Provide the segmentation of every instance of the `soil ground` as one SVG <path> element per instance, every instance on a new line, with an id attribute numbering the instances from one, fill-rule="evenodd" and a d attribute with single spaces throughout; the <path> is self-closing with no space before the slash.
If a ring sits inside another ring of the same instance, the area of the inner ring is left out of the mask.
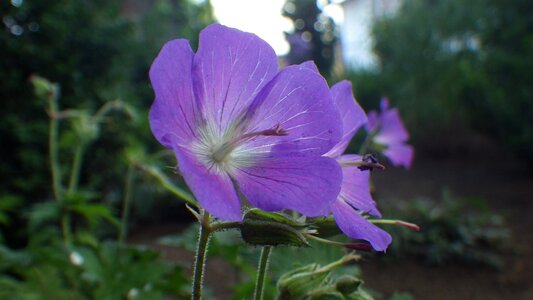
<path id="1" fill-rule="evenodd" d="M 366 286 L 382 293 L 382 299 L 386 299 L 393 293 L 397 291 L 409 292 L 415 299 L 455 299 L 459 300 L 476 299 L 533 299 L 533 219 L 531 214 L 533 207 L 533 172 L 518 160 L 509 156 L 506 151 L 489 140 L 482 137 L 475 137 L 464 150 L 450 154 L 418 154 L 413 168 L 408 171 L 402 169 L 390 168 L 385 172 L 374 174 L 374 183 L 379 189 L 379 201 L 399 201 L 421 196 L 439 200 L 445 187 L 458 197 L 477 196 L 483 197 L 492 209 L 503 214 L 512 231 L 512 252 L 505 254 L 503 270 L 457 264 L 450 264 L 439 266 L 429 266 L 414 259 L 398 261 L 392 263 L 383 261 L 377 257 L 370 257 L 360 262 Z M 236 282 L 235 275 L 224 261 L 215 258 L 209 260 L 208 267 L 207 285 L 213 290 L 218 299 L 228 299 L 231 295 L 231 285 Z M 171 249 L 155 244 L 154 240 L 159 236 L 176 232 L 176 226 L 154 228 L 134 234 L 130 242 L 151 244 L 162 252 L 164 257 L 185 262 L 192 262 L 193 254 L 183 250 Z"/>
<path id="2" fill-rule="evenodd" d="M 482 139 L 470 147 L 467 155 L 455 155 L 440 159 L 432 157 L 419 157 L 411 170 L 391 169 L 374 177 L 376 186 L 380 187 L 380 199 L 387 201 L 398 201 L 398 199 L 411 199 L 417 196 L 423 196 L 439 199 L 445 186 L 457 197 L 480 196 L 485 199 L 491 209 L 504 215 L 507 223 L 511 230 L 511 251 L 504 255 L 504 265 L 502 270 L 457 264 L 432 267 L 414 260 L 387 263 L 377 260 L 370 260 L 363 262 L 362 267 L 366 285 L 387 295 L 399 290 L 409 292 L 417 299 L 533 299 L 533 214 L 533 177 L 530 170 L 518 160 L 509 157 L 504 149 L 499 148 L 488 140 Z"/>

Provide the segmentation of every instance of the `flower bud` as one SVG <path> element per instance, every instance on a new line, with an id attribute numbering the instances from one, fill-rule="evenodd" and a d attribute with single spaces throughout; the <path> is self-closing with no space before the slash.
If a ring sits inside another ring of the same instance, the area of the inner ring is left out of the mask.
<path id="1" fill-rule="evenodd" d="M 78 118 L 74 121 L 73 126 L 75 133 L 81 143 L 87 144 L 98 138 L 100 130 L 99 126 L 88 114 L 84 113 Z"/>
<path id="2" fill-rule="evenodd" d="M 36 75 L 32 75 L 29 80 L 32 84 L 34 88 L 34 91 L 37 96 L 41 98 L 47 99 L 56 96 L 56 95 L 58 91 L 58 86 L 45 78 Z"/>
<path id="3" fill-rule="evenodd" d="M 245 213 L 241 227 L 241 235 L 244 241 L 253 245 L 270 245 L 274 246 L 279 245 L 310 246 L 303 234 L 306 230 L 306 224 L 299 222 L 284 214 L 280 213 L 271 213 L 262 211 L 258 209 L 250 209 Z"/>
<path id="4" fill-rule="evenodd" d="M 282 245 L 305 246 L 309 246 L 307 241 L 300 231 L 290 226 L 279 222 L 273 221 L 253 220 L 255 219 L 245 217 L 241 226 L 241 235 L 244 241 L 253 245 L 269 245 L 273 246 Z"/>
<path id="5" fill-rule="evenodd" d="M 349 295 L 358 290 L 362 283 L 363 282 L 359 279 L 355 277 L 347 275 L 346 275 L 337 279 L 336 283 L 335 283 L 337 291 L 338 291 L 344 295 Z"/>
<path id="6" fill-rule="evenodd" d="M 302 299 L 312 291 L 324 284 L 330 274 L 329 270 L 321 269 L 318 264 L 311 264 L 291 271 L 281 276 L 277 284 L 278 292 L 278 300 Z"/>

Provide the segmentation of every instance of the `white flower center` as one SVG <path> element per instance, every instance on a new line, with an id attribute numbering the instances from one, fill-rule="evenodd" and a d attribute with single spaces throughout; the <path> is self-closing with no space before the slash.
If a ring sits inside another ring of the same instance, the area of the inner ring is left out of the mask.
<path id="1" fill-rule="evenodd" d="M 283 136 L 288 134 L 278 126 L 271 129 L 249 133 L 244 133 L 242 127 L 238 126 L 230 126 L 222 133 L 215 127 L 207 124 L 199 129 L 199 139 L 192 145 L 192 149 L 202 163 L 208 168 L 216 172 L 225 172 L 232 175 L 236 169 L 253 166 L 258 161 L 259 157 L 266 154 L 255 151 L 251 147 L 247 147 L 246 142 L 258 136 Z"/>

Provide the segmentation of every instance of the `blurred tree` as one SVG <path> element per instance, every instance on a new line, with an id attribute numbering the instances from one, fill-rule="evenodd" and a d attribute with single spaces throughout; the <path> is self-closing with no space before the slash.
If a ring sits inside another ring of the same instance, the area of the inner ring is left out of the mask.
<path id="1" fill-rule="evenodd" d="M 45 111 L 45 104 L 34 98 L 28 79 L 31 74 L 38 74 L 60 84 L 62 88 L 60 109 L 73 108 L 93 111 L 104 102 L 118 98 L 136 107 L 144 117 L 153 98 L 147 75 L 151 61 L 166 40 L 177 37 L 190 37 L 194 46 L 200 29 L 213 21 L 209 1 L 191 3 L 187 0 L 170 0 L 146 1 L 150 9 L 139 13 L 138 19 L 127 18 L 122 14 L 123 0 L 102 0 L 80 1 L 59 0 L 55 1 L 36 0 L 32 1 L 15 0 L 0 2 L 0 13 L 4 26 L 0 32 L 0 97 L 4 103 L 0 114 L 0 135 L 2 140 L 0 174 L 0 197 L 15 195 L 28 203 L 40 201 L 48 197 L 50 190 L 49 168 L 47 155 L 48 117 Z M 146 118 L 142 117 L 140 123 L 122 122 L 112 122 L 104 126 L 105 132 L 97 143 L 90 147 L 82 178 L 83 184 L 97 190 L 103 199 L 111 200 L 120 198 L 125 164 L 121 159 L 124 146 L 131 143 L 156 147 L 150 135 Z M 71 141 L 64 140 L 60 160 L 71 160 Z M 65 122 L 60 126 L 67 127 L 69 123 Z M 98 177 L 89 175 L 98 172 Z"/>
<path id="2" fill-rule="evenodd" d="M 335 25 L 332 19 L 322 14 L 322 10 L 318 7 L 316 0 L 287 0 L 283 9 L 283 15 L 293 20 L 294 32 L 285 32 L 286 38 L 290 45 L 290 51 L 287 57 L 289 64 L 298 64 L 308 60 L 314 60 L 321 74 L 329 78 L 334 60 L 334 47 L 336 39 L 335 32 Z"/>
<path id="3" fill-rule="evenodd" d="M 374 26 L 375 48 L 381 62 L 381 69 L 375 73 L 356 74 L 356 92 L 360 95 L 389 95 L 409 119 L 413 129 L 421 128 L 426 131 L 444 127 L 456 129 L 466 123 L 483 130 L 511 146 L 518 153 L 533 162 L 533 55 L 533 2 L 525 0 L 510 1 L 496 0 L 474 0 L 467 3 L 461 0 L 407 0 L 395 16 L 378 21 Z"/>

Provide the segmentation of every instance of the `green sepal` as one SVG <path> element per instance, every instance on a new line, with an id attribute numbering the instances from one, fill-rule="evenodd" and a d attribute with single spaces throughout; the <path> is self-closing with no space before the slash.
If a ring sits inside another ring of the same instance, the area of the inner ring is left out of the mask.
<path id="1" fill-rule="evenodd" d="M 333 217 L 329 217 L 325 218 L 316 218 L 311 221 L 310 224 L 317 231 L 314 235 L 319 237 L 322 238 L 328 238 L 342 233 L 338 227 Z"/>
<path id="2" fill-rule="evenodd" d="M 366 290 L 359 288 L 357 291 L 347 296 L 346 297 L 347 300 L 374 300 L 374 296 L 373 298 Z"/>
<path id="3" fill-rule="evenodd" d="M 331 286 L 327 286 L 316 290 L 312 292 L 306 297 L 305 296 L 305 300 L 346 300 L 346 297 L 341 293 L 332 289 Z"/>
<path id="4" fill-rule="evenodd" d="M 282 213 L 276 212 L 268 212 L 255 208 L 251 208 L 245 212 L 244 219 L 248 218 L 256 220 L 272 221 L 288 225 L 292 227 L 302 228 L 307 226 L 307 224 L 298 220 L 296 220 L 290 216 Z"/>

